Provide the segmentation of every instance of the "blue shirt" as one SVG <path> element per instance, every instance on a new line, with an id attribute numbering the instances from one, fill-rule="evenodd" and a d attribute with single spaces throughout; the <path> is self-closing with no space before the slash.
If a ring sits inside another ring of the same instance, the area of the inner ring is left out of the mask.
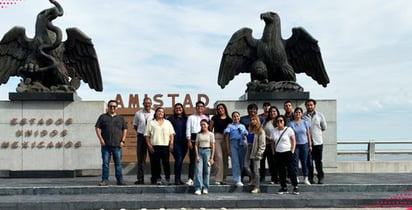
<path id="1" fill-rule="evenodd" d="M 289 123 L 289 127 L 291 127 L 294 131 L 295 132 L 296 144 L 304 144 L 308 143 L 308 138 L 307 133 L 310 128 L 309 122 L 305 120 L 300 120 L 302 121 L 298 124 L 294 120 Z"/>
<path id="2" fill-rule="evenodd" d="M 240 145 L 244 144 L 244 136 L 247 136 L 248 134 L 248 132 L 243 124 L 236 124 L 232 123 L 224 130 L 224 134 L 229 134 L 230 136 L 230 140 L 237 140 L 241 141 L 239 143 Z"/>
<path id="3" fill-rule="evenodd" d="M 254 134 L 253 133 L 249 133 L 248 136 L 248 144 L 253 144 L 254 138 Z"/>

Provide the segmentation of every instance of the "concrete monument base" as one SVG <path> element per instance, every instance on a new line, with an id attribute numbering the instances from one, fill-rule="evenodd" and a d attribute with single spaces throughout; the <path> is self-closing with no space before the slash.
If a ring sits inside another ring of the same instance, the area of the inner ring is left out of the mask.
<path id="1" fill-rule="evenodd" d="M 99 115 L 105 112 L 105 102 L 101 101 L 0 101 L 0 109 L 3 113 L 0 119 L 0 162 L 1 176 L 36 177 L 46 174 L 50 175 L 54 174 L 58 177 L 65 176 L 94 175 L 100 175 L 96 172 L 101 170 L 101 156 L 100 145 L 95 133 L 94 125 Z"/>
<path id="2" fill-rule="evenodd" d="M 82 99 L 75 93 L 48 93 L 11 93 L 10 91 L 9 96 L 9 100 L 12 101 L 79 101 Z"/>
<path id="3" fill-rule="evenodd" d="M 276 100 L 304 100 L 309 99 L 309 92 L 264 92 L 248 91 L 238 99 L 243 100 L 269 100 L 267 99 Z"/>
<path id="4" fill-rule="evenodd" d="M 336 100 L 317 100 L 316 110 L 323 113 L 327 121 L 327 128 L 323 135 L 324 139 L 323 154 L 323 163 L 325 168 L 329 167 L 333 168 L 337 168 L 337 123 Z M 306 109 L 304 103 L 306 99 L 302 99 L 284 98 L 281 99 L 277 98 L 271 98 L 269 94 L 266 98 L 261 98 L 254 100 L 236 100 L 238 101 L 230 100 L 223 100 L 215 102 L 214 107 L 220 103 L 224 103 L 227 107 L 229 114 L 230 114 L 234 111 L 238 111 L 242 116 L 247 115 L 247 106 L 252 103 L 257 104 L 258 108 L 258 114 L 263 112 L 262 108 L 264 102 L 269 102 L 272 106 L 276 106 L 279 110 L 281 114 L 284 114 L 283 106 L 285 101 L 288 100 L 292 101 L 293 108 L 300 107 L 305 111 Z"/>

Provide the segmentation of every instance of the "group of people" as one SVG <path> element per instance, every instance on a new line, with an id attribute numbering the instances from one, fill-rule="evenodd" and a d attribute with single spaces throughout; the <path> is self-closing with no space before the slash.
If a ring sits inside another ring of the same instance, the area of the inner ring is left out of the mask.
<path id="1" fill-rule="evenodd" d="M 314 164 L 316 167 L 318 184 L 323 184 L 324 176 L 322 163 L 323 143 L 322 132 L 326 130 L 327 125 L 324 115 L 316 110 L 316 101 L 312 99 L 305 100 L 306 113 L 300 106 L 294 109 L 291 101 L 284 101 L 284 115 L 280 114 L 279 109 L 266 101 L 263 105 L 263 113 L 258 115 L 258 106 L 252 103 L 247 106 L 248 115 L 241 117 L 239 112 L 235 111 L 229 116 L 226 105 L 221 103 L 216 106 L 216 114 L 210 119 L 204 114 L 205 104 L 201 101 L 196 102 L 196 112 L 188 117 L 181 102 L 174 105 L 173 115 L 166 118 L 164 108 L 159 107 L 152 111 L 152 100 L 146 96 L 143 103 L 143 108 L 136 112 L 133 122 L 134 127 L 137 132 L 137 180 L 134 184 L 144 184 L 144 166 L 148 152 L 151 166 L 150 184 L 171 184 L 171 176 L 169 158 L 170 153 L 174 158 L 174 184 L 179 185 L 185 184 L 190 186 L 194 185 L 195 194 L 199 195 L 208 193 L 211 168 L 215 173 L 215 185 L 226 184 L 226 176 L 228 172 L 228 161 L 230 156 L 233 183 L 236 187 L 244 186 L 245 177 L 249 177 L 248 184 L 254 186 L 252 193 L 260 193 L 260 185 L 265 179 L 267 162 L 272 184 L 280 183 L 279 194 L 287 193 L 287 179 L 291 182 L 293 189 L 292 193 L 299 194 L 299 162 L 301 167 L 304 183 L 310 185 L 314 183 Z M 96 124 L 96 133 L 100 141 L 103 161 L 102 170 L 102 181 L 99 185 L 104 186 L 108 184 L 109 164 L 112 154 L 115 166 L 115 173 L 118 185 L 126 184 L 123 179 L 121 169 L 122 147 L 125 142 L 127 124 L 122 116 L 116 114 L 117 101 L 111 100 L 108 104 L 108 111 L 100 116 Z M 188 179 L 183 183 L 181 175 L 184 157 L 189 153 Z M 161 164 L 163 166 L 164 180 L 161 176 Z"/>

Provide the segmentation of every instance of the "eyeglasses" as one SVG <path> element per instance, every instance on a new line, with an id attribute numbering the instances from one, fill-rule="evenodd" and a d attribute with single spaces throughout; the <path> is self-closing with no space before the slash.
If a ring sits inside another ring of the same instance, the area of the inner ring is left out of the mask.
<path id="1" fill-rule="evenodd" d="M 117 106 L 110 105 L 107 107 L 112 108 L 117 108 Z"/>

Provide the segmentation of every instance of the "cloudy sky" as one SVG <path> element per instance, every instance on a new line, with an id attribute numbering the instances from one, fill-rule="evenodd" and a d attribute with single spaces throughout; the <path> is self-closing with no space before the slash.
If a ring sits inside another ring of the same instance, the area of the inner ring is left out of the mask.
<path id="1" fill-rule="evenodd" d="M 77 27 L 93 39 L 99 59 L 103 80 L 104 91 L 100 93 L 90 89 L 84 83 L 77 92 L 83 100 L 108 100 L 120 93 L 126 101 L 129 94 L 147 95 L 177 93 L 181 95 L 203 93 L 208 95 L 212 103 L 217 100 L 236 99 L 244 93 L 250 75 L 244 74 L 236 76 L 223 91 L 217 84 L 217 77 L 222 52 L 233 33 L 243 27 L 251 27 L 255 38 L 260 38 L 264 25 L 259 16 L 261 12 L 272 11 L 278 13 L 281 18 L 283 39 L 289 38 L 293 27 L 302 26 L 318 41 L 331 83 L 325 89 L 305 75 L 298 75 L 298 82 L 316 99 L 336 99 L 338 111 L 338 140 L 403 139 L 411 139 L 409 119 L 412 119 L 412 88 L 410 84 L 412 73 L 412 1 L 404 0 L 360 0 L 332 1 L 326 0 L 304 1 L 243 1 L 147 0 L 60 0 L 65 12 L 64 16 L 55 20 L 54 24 L 62 29 L 69 27 Z M 42 10 L 52 6 L 47 0 L 0 0 L 3 4 L 8 1 L 17 3 L 0 9 L 0 35 L 2 36 L 15 25 L 26 27 L 26 35 L 33 38 L 35 17 Z M 8 100 L 8 92 L 14 92 L 20 78 L 11 78 L 8 84 L 0 86 L 0 100 Z M 184 100 L 181 96 L 178 101 Z"/>

